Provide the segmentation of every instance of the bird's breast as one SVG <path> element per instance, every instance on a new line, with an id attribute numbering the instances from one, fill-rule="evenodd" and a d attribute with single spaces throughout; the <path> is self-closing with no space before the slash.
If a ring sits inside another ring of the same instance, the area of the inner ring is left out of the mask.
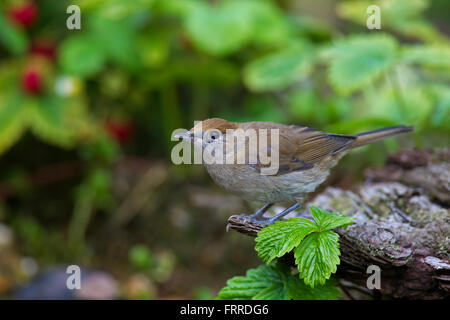
<path id="1" fill-rule="evenodd" d="M 255 169 L 247 165 L 238 165 L 216 164 L 209 165 L 205 164 L 206 169 L 214 181 L 220 186 L 226 190 L 243 198 L 250 201 L 257 201 L 270 203 L 292 201 L 302 200 L 306 194 L 315 190 L 317 186 L 325 180 L 329 173 L 329 169 L 323 168 L 317 166 L 307 170 L 301 171 L 295 171 L 280 175 L 262 175 Z"/>

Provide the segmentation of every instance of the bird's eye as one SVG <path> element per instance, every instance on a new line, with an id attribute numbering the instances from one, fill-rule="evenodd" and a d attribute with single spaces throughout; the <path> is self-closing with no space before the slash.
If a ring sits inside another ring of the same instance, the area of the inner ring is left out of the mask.
<path id="1" fill-rule="evenodd" d="M 220 134 L 220 132 L 216 130 L 212 131 L 210 133 L 210 138 L 211 140 L 215 140 L 219 138 Z"/>

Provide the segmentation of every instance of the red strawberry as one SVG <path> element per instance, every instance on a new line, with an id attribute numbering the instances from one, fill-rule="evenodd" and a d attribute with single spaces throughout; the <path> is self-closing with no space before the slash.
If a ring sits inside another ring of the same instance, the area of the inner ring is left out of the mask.
<path id="1" fill-rule="evenodd" d="M 26 93 L 31 94 L 39 94 L 42 90 L 43 86 L 43 82 L 42 75 L 37 70 L 33 69 L 28 69 L 23 73 L 22 78 L 22 88 Z"/>
<path id="2" fill-rule="evenodd" d="M 109 120 L 104 123 L 104 125 L 106 130 L 111 137 L 116 141 L 121 143 L 127 141 L 131 136 L 134 132 L 134 126 L 132 122 L 130 121 L 119 121 Z"/>
<path id="3" fill-rule="evenodd" d="M 35 21 L 38 15 L 38 9 L 34 2 L 27 2 L 22 3 L 18 4 L 12 6 L 9 11 L 9 18 L 15 23 L 24 27 L 30 27 Z"/>

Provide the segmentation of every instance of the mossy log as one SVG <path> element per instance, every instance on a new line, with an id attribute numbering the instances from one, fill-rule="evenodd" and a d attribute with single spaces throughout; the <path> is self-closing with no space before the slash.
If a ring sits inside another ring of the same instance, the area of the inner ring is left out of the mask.
<path id="1" fill-rule="evenodd" d="M 425 299 L 450 298 L 450 216 L 449 212 L 450 196 L 450 150 L 431 151 L 427 150 L 417 150 L 409 152 L 404 152 L 388 157 L 386 167 L 366 170 L 367 181 L 353 191 L 348 191 L 330 187 L 313 199 L 308 205 L 316 205 L 329 211 L 338 212 L 345 215 L 355 217 L 355 223 L 346 229 L 336 229 L 340 236 L 341 261 L 336 276 L 341 279 L 366 288 L 366 282 L 370 274 L 365 273 L 369 265 L 377 265 L 381 270 L 381 287 L 378 293 L 396 298 Z M 263 226 L 248 221 L 242 216 L 233 215 L 229 219 L 229 228 L 254 237 Z"/>

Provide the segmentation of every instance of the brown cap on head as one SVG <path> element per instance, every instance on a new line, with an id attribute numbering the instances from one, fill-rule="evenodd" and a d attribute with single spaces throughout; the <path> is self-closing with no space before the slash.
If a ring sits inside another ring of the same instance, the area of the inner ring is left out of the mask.
<path id="1" fill-rule="evenodd" d="M 198 123 L 189 131 L 193 132 L 195 130 L 199 130 L 201 126 L 201 130 L 204 131 L 215 129 L 219 130 L 220 132 L 225 133 L 227 129 L 236 129 L 237 125 L 234 123 L 223 119 L 217 118 L 211 118 Z"/>

